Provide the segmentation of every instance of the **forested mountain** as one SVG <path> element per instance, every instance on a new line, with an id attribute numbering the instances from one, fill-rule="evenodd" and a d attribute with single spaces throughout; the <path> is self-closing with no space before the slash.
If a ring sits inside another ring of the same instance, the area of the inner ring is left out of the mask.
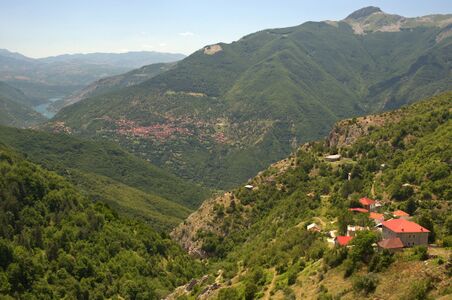
<path id="1" fill-rule="evenodd" d="M 190 182 L 185 181 L 150 163 L 130 154 L 111 142 L 99 142 L 87 141 L 72 137 L 66 134 L 56 134 L 41 132 L 33 130 L 24 130 L 0 126 L 0 141 L 12 148 L 26 155 L 28 159 L 60 174 L 68 179 L 90 198 L 107 203 L 117 211 L 132 218 L 143 220 L 155 229 L 168 231 L 174 226 L 179 223 L 209 195 L 208 190 Z"/>
<path id="2" fill-rule="evenodd" d="M 138 69 L 133 70 L 124 74 L 103 78 L 92 83 L 82 89 L 75 92 L 69 96 L 52 104 L 53 109 L 57 111 L 63 107 L 77 102 L 86 98 L 92 97 L 94 96 L 116 91 L 126 87 L 136 85 L 149 79 L 161 73 L 166 71 L 175 66 L 175 63 L 157 63 L 155 64 L 147 65 Z"/>
<path id="3" fill-rule="evenodd" d="M 35 111 L 29 106 L 31 101 L 24 93 L 17 89 L 5 83 L 0 81 L 0 125 L 5 125 L 17 127 L 26 127 L 40 123 L 43 123 L 46 119 L 42 115 Z"/>
<path id="4" fill-rule="evenodd" d="M 58 175 L 28 161 L 2 144 L 0 148 L 0 295 L 1 299 L 99 299 L 106 298 L 129 299 L 160 299 L 170 292 L 174 287 L 202 274 L 202 265 L 191 259 L 165 235 L 161 235 L 142 223 L 121 218 L 113 211 L 101 203 L 80 194 L 74 186 Z"/>
<path id="5" fill-rule="evenodd" d="M 200 294 L 210 299 L 250 299 L 263 297 L 267 299 L 343 299 L 373 298 L 378 299 L 421 299 L 450 297 L 452 289 L 450 278 L 452 235 L 451 201 L 452 197 L 452 117 L 452 91 L 395 111 L 345 120 L 338 123 L 325 141 L 306 143 L 289 157 L 272 165 L 247 182 L 250 187 L 240 187 L 206 202 L 183 223 L 172 232 L 172 236 L 191 254 L 209 258 L 211 271 L 223 270 L 216 286 L 199 287 L 192 292 L 177 291 L 174 295 L 196 297 Z M 378 210 L 386 220 L 394 217 L 393 212 L 400 209 L 410 214 L 413 220 L 429 230 L 429 242 L 437 245 L 427 250 L 423 247 L 407 249 L 395 255 L 384 251 L 375 252 L 372 245 L 380 238 L 374 222 L 366 213 L 352 213 L 347 209 L 360 206 L 359 197 L 368 197 L 378 200 L 382 206 Z M 328 245 L 327 240 L 333 230 L 336 235 L 345 235 L 348 225 L 368 227 L 368 231 L 356 234 L 349 249 Z M 330 162 L 325 157 L 339 152 L 343 157 L 338 161 Z M 315 222 L 320 232 L 307 230 L 307 225 Z"/>
<path id="6" fill-rule="evenodd" d="M 139 52 L 117 53 L 97 53 L 65 55 L 36 59 L 29 58 L 18 53 L 14 53 L 4 49 L 0 49 L 0 79 L 21 90 L 37 104 L 46 102 L 49 98 L 62 97 L 66 96 L 98 79 L 123 73 L 142 66 L 157 63 L 174 62 L 185 57 L 181 54 L 164 53 L 147 51 Z"/>
<path id="7" fill-rule="evenodd" d="M 394 108 L 451 88 L 451 64 L 452 58 L 451 15 L 438 15 L 410 18 L 387 14 L 376 8 L 371 7 L 355 12 L 342 21 L 309 22 L 294 27 L 264 30 L 247 36 L 230 44 L 221 43 L 204 47 L 178 63 L 175 67 L 136 86 L 89 98 L 63 109 L 55 118 L 54 122 L 62 122 L 76 134 L 118 141 L 121 145 L 182 177 L 193 179 L 213 187 L 227 188 L 238 184 L 269 164 L 287 155 L 300 143 L 326 135 L 336 120 Z"/>

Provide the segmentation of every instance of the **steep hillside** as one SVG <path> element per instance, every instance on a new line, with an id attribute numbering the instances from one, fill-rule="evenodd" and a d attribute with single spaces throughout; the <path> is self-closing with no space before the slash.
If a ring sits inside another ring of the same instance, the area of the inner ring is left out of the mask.
<path id="1" fill-rule="evenodd" d="M 288 158 L 273 165 L 246 183 L 251 186 L 238 188 L 206 202 L 170 235 L 193 255 L 208 257 L 211 264 L 211 272 L 221 271 L 216 284 L 184 293 L 193 297 L 227 299 L 260 298 L 271 299 L 354 299 L 361 298 L 392 299 L 424 299 L 428 296 L 445 299 L 452 294 L 450 278 L 452 235 L 452 151 L 452 92 L 448 92 L 392 112 L 353 119 L 339 122 L 325 142 L 306 143 Z M 352 213 L 347 209 L 360 206 L 359 197 L 368 197 L 378 200 L 381 206 L 377 211 L 386 219 L 394 218 L 393 212 L 400 209 L 410 213 L 411 219 L 429 230 L 429 241 L 437 247 L 406 249 L 395 255 L 382 251 L 376 253 L 372 245 L 382 237 L 367 213 Z M 334 247 L 328 242 L 329 237 L 345 234 L 348 225 L 357 225 L 370 228 L 354 237 L 351 248 Z M 343 155 L 339 161 L 329 162 L 325 156 L 337 153 Z M 306 230 L 309 223 L 316 223 L 320 232 Z"/>
<path id="2" fill-rule="evenodd" d="M 43 123 L 46 119 L 42 115 L 35 111 L 30 107 L 30 99 L 24 95 L 21 91 L 3 82 L 0 82 L 0 125 L 4 125 L 24 128 L 29 126 L 38 124 L 39 123 Z"/>
<path id="3" fill-rule="evenodd" d="M 376 9 L 356 12 L 343 21 L 308 22 L 295 27 L 264 30 L 247 36 L 230 44 L 221 43 L 204 47 L 180 62 L 173 68 L 137 86 L 87 99 L 64 109 L 55 118 L 55 122 L 63 122 L 76 134 L 106 138 L 117 141 L 129 149 L 183 177 L 197 180 L 211 186 L 223 188 L 235 186 L 269 164 L 287 155 L 300 143 L 326 135 L 336 120 L 394 108 L 451 88 L 451 15 L 410 18 L 395 17 Z M 358 33 L 354 24 L 369 24 L 375 24 Z M 403 18 L 403 24 L 389 31 L 380 24 L 399 24 Z"/>
<path id="4" fill-rule="evenodd" d="M 159 234 L 141 223 L 121 218 L 113 211 L 102 204 L 85 197 L 78 192 L 76 188 L 60 176 L 26 160 L 16 153 L 0 144 L 0 225 L 0 298 L 5 299 L 95 299 L 107 298 L 130 299 L 161 299 L 175 287 L 201 274 L 202 265 L 189 258 L 183 251 L 168 238 Z"/>
<path id="5" fill-rule="evenodd" d="M 143 220 L 154 227 L 163 230 L 168 230 L 180 222 L 210 194 L 206 189 L 181 179 L 153 165 L 126 152 L 119 147 L 111 143 L 86 141 L 63 134 L 53 134 L 30 130 L 22 130 L 0 126 L 0 140 L 5 144 L 26 155 L 29 159 L 61 174 L 69 179 L 90 197 L 107 203 L 118 211 L 131 217 Z"/>
<path id="6" fill-rule="evenodd" d="M 175 66 L 175 63 L 158 63 L 145 66 L 127 73 L 109 77 L 103 78 L 94 82 L 80 90 L 77 91 L 68 97 L 53 103 L 51 108 L 57 111 L 63 107 L 77 102 L 84 99 L 109 92 L 113 92 L 126 87 L 136 85 L 170 69 Z"/>

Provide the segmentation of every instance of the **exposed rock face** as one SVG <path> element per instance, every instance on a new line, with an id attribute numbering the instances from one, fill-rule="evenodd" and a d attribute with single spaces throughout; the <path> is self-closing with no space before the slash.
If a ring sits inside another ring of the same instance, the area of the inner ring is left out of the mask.
<path id="1" fill-rule="evenodd" d="M 220 228 L 221 224 L 214 222 L 215 216 L 215 205 L 222 205 L 225 207 L 229 207 L 234 198 L 232 193 L 229 192 L 206 201 L 202 204 L 200 208 L 189 216 L 186 220 L 172 231 L 170 235 L 175 240 L 191 255 L 204 258 L 208 255 L 202 249 L 202 241 L 197 238 L 198 232 L 202 231 L 207 232 L 213 232 L 219 235 L 223 235 Z"/>
<path id="2" fill-rule="evenodd" d="M 224 229 L 222 220 L 217 220 L 217 211 L 218 207 L 222 207 L 226 209 L 232 205 L 242 202 L 233 192 L 227 192 L 222 195 L 213 198 L 204 202 L 199 209 L 190 215 L 183 223 L 178 226 L 171 232 L 170 236 L 176 241 L 191 255 L 203 258 L 207 257 L 207 253 L 202 250 L 203 241 L 198 236 L 198 232 L 211 232 L 218 236 L 226 236 L 227 234 Z M 253 185 L 255 190 L 259 184 L 276 184 L 277 188 L 282 188 L 280 183 L 275 183 L 275 178 L 285 172 L 294 165 L 296 159 L 292 156 L 283 160 L 277 162 L 271 165 L 272 175 L 264 175 L 264 172 L 260 172 L 253 178 L 248 181 L 248 184 Z M 246 219 L 251 209 L 245 209 L 242 214 L 243 218 Z M 243 206 L 247 208 L 251 208 L 248 204 Z M 227 216 L 227 210 L 223 213 Z"/>
<path id="3" fill-rule="evenodd" d="M 399 113 L 389 112 L 381 114 L 343 120 L 336 123 L 326 139 L 326 146 L 331 147 L 343 148 L 343 147 L 352 145 L 354 143 L 361 137 L 367 135 L 375 128 L 381 127 L 388 123 L 400 120 L 402 113 L 398 110 Z"/>
<path id="4" fill-rule="evenodd" d="M 218 44 L 214 45 L 206 46 L 204 49 L 204 53 L 208 55 L 212 55 L 218 52 L 222 51 L 222 47 L 219 45 Z"/>
<path id="5" fill-rule="evenodd" d="M 443 28 L 448 26 L 452 23 L 452 19 L 451 15 L 432 15 L 412 18 L 408 18 L 398 15 L 385 13 L 378 7 L 369 6 L 356 11 L 349 15 L 343 21 L 347 23 L 352 27 L 355 34 L 362 35 L 371 32 L 395 32 L 420 26 L 433 27 L 438 27 Z"/>

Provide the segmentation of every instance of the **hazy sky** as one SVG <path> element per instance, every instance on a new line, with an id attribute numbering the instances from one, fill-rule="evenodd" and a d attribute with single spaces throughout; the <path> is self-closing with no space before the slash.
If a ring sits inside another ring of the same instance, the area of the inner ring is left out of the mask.
<path id="1" fill-rule="evenodd" d="M 261 0 L 190 0 L 145 1 L 141 0 L 0 0 L 0 47 L 19 52 L 32 57 L 42 57 L 65 53 L 94 52 L 118 52 L 148 50 L 183 53 L 188 54 L 208 44 L 234 41 L 245 35 L 262 29 L 297 25 L 306 21 L 333 20 L 342 19 L 355 10 L 369 5 L 378 6 L 385 12 L 408 16 L 416 16 L 437 13 L 452 13 L 452 0 L 389 0 L 383 1 L 333 0 L 277 0 L 273 1 Z"/>

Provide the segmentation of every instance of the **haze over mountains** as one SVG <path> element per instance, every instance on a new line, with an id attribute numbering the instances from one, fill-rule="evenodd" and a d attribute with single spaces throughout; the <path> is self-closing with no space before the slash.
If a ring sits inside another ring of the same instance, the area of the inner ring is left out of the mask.
<path id="1" fill-rule="evenodd" d="M 263 30 L 246 36 L 230 44 L 221 43 L 205 47 L 181 61 L 174 67 L 136 86 L 89 98 L 61 110 L 53 120 L 61 122 L 75 134 L 116 140 L 128 149 L 185 178 L 191 178 L 209 186 L 225 188 L 238 184 L 268 164 L 287 155 L 298 143 L 324 136 L 337 119 L 395 108 L 450 88 L 451 84 L 451 15 L 438 15 L 410 18 L 387 14 L 376 8 L 370 7 L 355 12 L 342 21 L 309 22 L 289 28 Z"/>
<path id="2" fill-rule="evenodd" d="M 68 54 L 50 57 L 35 59 L 27 57 L 18 53 L 14 53 L 4 49 L 0 49 L 0 81 L 5 81 L 15 87 L 20 89 L 37 104 L 45 102 L 50 98 L 67 96 L 72 92 L 83 87 L 96 80 L 105 77 L 120 74 L 136 68 L 154 63 L 173 62 L 185 57 L 181 54 L 164 53 L 145 51 L 139 52 L 117 53 Z"/>

